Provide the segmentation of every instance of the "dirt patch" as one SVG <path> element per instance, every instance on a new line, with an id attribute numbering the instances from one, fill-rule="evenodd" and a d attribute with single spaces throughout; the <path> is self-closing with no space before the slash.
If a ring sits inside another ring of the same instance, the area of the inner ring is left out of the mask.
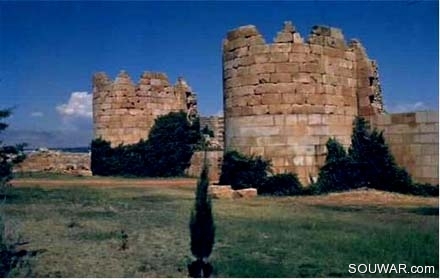
<path id="1" fill-rule="evenodd" d="M 153 186 L 174 187 L 195 187 L 196 179 L 190 178 L 161 179 L 134 179 L 112 178 L 90 178 L 74 179 L 70 180 L 66 179 L 55 179 L 33 178 L 32 179 L 26 178 L 21 179 L 16 179 L 11 182 L 12 185 L 18 187 L 27 187 L 32 186 L 49 187 L 72 186 L 86 186 L 104 188 L 129 187 L 149 187 Z"/>
<path id="2" fill-rule="evenodd" d="M 312 196 L 304 197 L 300 200 L 307 204 L 322 204 L 339 206 L 354 205 L 367 205 L 400 207 L 425 205 L 438 206 L 439 202 L 438 197 L 425 197 L 401 194 L 370 189 L 361 189 L 338 193 L 333 193 L 321 196 Z"/>

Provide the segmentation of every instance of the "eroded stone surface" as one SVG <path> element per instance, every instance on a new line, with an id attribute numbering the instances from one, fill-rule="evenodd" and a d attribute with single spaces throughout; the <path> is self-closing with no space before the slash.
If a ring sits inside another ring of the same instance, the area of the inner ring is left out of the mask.
<path id="1" fill-rule="evenodd" d="M 166 75 L 162 73 L 143 72 L 138 83 L 134 84 L 129 75 L 122 70 L 114 81 L 110 80 L 105 73 L 96 73 L 93 77 L 93 110 L 94 138 L 101 138 L 111 142 L 112 146 L 116 146 L 120 144 L 133 144 L 139 142 L 140 139 L 147 139 L 150 129 L 153 125 L 156 118 L 161 115 L 182 110 L 188 113 L 188 119 L 193 119 L 197 114 L 197 100 L 196 95 L 183 78 L 179 78 L 175 85 L 170 84 Z"/>
<path id="2" fill-rule="evenodd" d="M 316 175 L 325 158 L 325 144 L 329 137 L 334 137 L 347 146 L 349 145 L 353 119 L 357 116 L 369 116 L 383 113 L 383 108 L 377 63 L 369 59 L 360 41 L 354 40 L 347 44 L 340 29 L 323 26 L 314 26 L 305 43 L 291 22 L 285 22 L 283 28 L 274 39 L 274 43 L 266 44 L 255 26 L 245 26 L 229 32 L 223 43 L 223 71 L 225 122 L 225 149 L 234 149 L 247 154 L 256 154 L 272 160 L 275 172 L 291 171 L 297 173 L 302 182 L 306 184 Z"/>

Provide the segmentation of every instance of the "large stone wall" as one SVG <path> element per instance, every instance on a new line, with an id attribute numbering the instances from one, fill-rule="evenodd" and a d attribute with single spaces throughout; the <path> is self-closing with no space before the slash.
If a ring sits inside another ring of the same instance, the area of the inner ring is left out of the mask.
<path id="1" fill-rule="evenodd" d="M 134 84 L 128 74 L 122 71 L 113 82 L 105 73 L 98 73 L 93 76 L 93 111 L 94 137 L 103 139 L 111 142 L 112 146 L 120 144 L 131 144 L 136 143 L 141 139 L 146 139 L 153 124 L 155 119 L 159 116 L 174 111 L 182 110 L 188 112 L 191 116 L 197 114 L 196 100 L 196 96 L 184 80 L 180 77 L 174 86 L 170 85 L 167 76 L 161 73 L 154 73 L 146 72 L 142 74 L 138 83 Z"/>
<path id="2" fill-rule="evenodd" d="M 303 183 L 308 183 L 311 177 L 316 177 L 319 167 L 323 164 L 326 152 L 325 144 L 329 137 L 335 137 L 345 145 L 349 146 L 353 120 L 356 115 L 367 116 L 383 113 L 381 92 L 376 63 L 368 58 L 360 42 L 354 39 L 347 45 L 340 29 L 315 26 L 306 43 L 290 22 L 286 22 L 272 44 L 267 44 L 255 26 L 244 26 L 229 32 L 223 43 L 223 77 L 225 128 L 225 147 L 249 154 L 256 154 L 272 160 L 275 172 L 296 172 Z"/>
<path id="3" fill-rule="evenodd" d="M 41 172 L 62 173 L 78 175 L 91 175 L 90 166 L 91 159 L 89 153 L 76 153 L 52 151 L 48 150 L 46 151 L 38 151 L 29 153 L 24 161 L 14 167 L 14 172 Z"/>
<path id="4" fill-rule="evenodd" d="M 405 167 L 410 173 L 415 181 L 426 183 L 439 184 L 439 116 L 438 112 L 430 112 L 418 112 L 383 115 L 377 115 L 370 118 L 372 126 L 384 131 L 384 136 L 398 164 Z"/>

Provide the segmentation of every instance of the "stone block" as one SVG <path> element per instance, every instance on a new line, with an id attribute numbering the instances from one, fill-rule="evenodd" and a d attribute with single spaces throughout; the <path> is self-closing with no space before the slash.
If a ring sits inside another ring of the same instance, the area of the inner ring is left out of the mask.
<path id="1" fill-rule="evenodd" d="M 290 53 L 289 56 L 289 62 L 295 63 L 298 64 L 298 67 L 301 63 L 305 63 L 307 60 L 307 56 L 305 54 L 299 53 Z"/>
<path id="2" fill-rule="evenodd" d="M 300 44 L 300 43 L 298 44 L 293 44 L 291 50 L 292 53 L 296 53 L 309 54 L 310 52 L 310 48 L 309 46 L 305 44 Z"/>
<path id="3" fill-rule="evenodd" d="M 242 127 L 240 130 L 240 136 L 248 137 L 267 136 L 278 135 L 280 131 L 280 127 L 268 126 L 264 126 L 260 127 Z"/>
<path id="4" fill-rule="evenodd" d="M 289 73 L 281 73 L 277 72 L 279 73 L 272 73 L 270 77 L 270 82 L 275 83 L 288 83 L 292 81 L 291 74 Z"/>
<path id="5" fill-rule="evenodd" d="M 321 115 L 319 114 L 311 114 L 309 115 L 308 116 L 308 124 L 311 125 L 320 125 L 322 124 L 321 119 Z"/>
<path id="6" fill-rule="evenodd" d="M 255 85 L 259 84 L 259 79 L 258 75 L 254 74 L 248 74 L 250 75 L 243 76 L 239 78 L 238 77 L 239 82 L 239 86 L 242 86 Z"/>
<path id="7" fill-rule="evenodd" d="M 269 94 L 267 93 L 262 95 L 262 104 L 265 105 L 272 105 L 281 104 L 281 94 L 276 93 L 274 94 Z"/>
<path id="8" fill-rule="evenodd" d="M 291 74 L 296 73 L 299 71 L 299 67 L 298 63 L 293 63 L 289 62 L 291 63 L 276 63 L 275 66 L 275 71 L 278 73 L 289 73 Z"/>
<path id="9" fill-rule="evenodd" d="M 287 83 L 279 83 L 275 85 L 276 91 L 276 92 L 284 94 L 295 94 L 295 90 L 296 86 L 295 83 L 289 82 Z"/>
<path id="10" fill-rule="evenodd" d="M 231 186 L 227 185 L 218 186 L 214 185 L 210 185 L 208 188 L 208 195 L 213 199 L 232 199 L 234 190 L 232 190 Z"/>
<path id="11" fill-rule="evenodd" d="M 439 151 L 439 146 L 434 144 L 425 144 L 423 145 L 418 145 L 416 146 L 420 147 L 420 151 L 414 154 L 432 155 L 438 155 Z"/>
<path id="12" fill-rule="evenodd" d="M 241 198 L 248 199 L 257 197 L 257 189 L 253 188 L 246 188 L 244 189 L 240 189 L 235 191 L 236 195 L 234 195 L 234 198 Z"/>
<path id="13" fill-rule="evenodd" d="M 253 54 L 269 53 L 270 51 L 270 47 L 271 46 L 263 44 L 265 45 L 251 45 L 249 48 L 249 52 Z"/>
<path id="14" fill-rule="evenodd" d="M 282 126 L 285 125 L 285 120 L 286 116 L 284 115 L 275 115 L 273 116 L 274 120 L 274 125 L 278 126 Z"/>
<path id="15" fill-rule="evenodd" d="M 437 111 L 429 111 L 427 112 L 426 113 L 426 122 L 429 123 L 437 123 L 438 125 L 439 121 L 439 112 Z"/>
<path id="16" fill-rule="evenodd" d="M 268 105 L 269 107 L 269 113 L 272 114 L 284 114 L 291 113 L 291 105 L 289 104 L 271 104 L 273 105 Z"/>
<path id="17" fill-rule="evenodd" d="M 254 55 L 255 59 L 255 61 L 257 64 L 262 63 L 266 63 L 270 61 L 270 54 L 266 53 L 262 53 L 264 54 L 258 54 Z"/>
<path id="18" fill-rule="evenodd" d="M 291 154 L 292 152 L 293 147 L 292 146 L 288 146 L 284 145 L 286 146 L 266 146 L 265 149 L 265 157 L 268 158 L 285 156 L 287 154 Z"/>
<path id="19" fill-rule="evenodd" d="M 285 146 L 287 142 L 287 138 L 285 136 L 279 135 L 274 135 L 270 136 L 260 136 L 256 138 L 256 145 L 259 146 Z"/>
<path id="20" fill-rule="evenodd" d="M 276 53 L 271 53 L 270 61 L 273 62 L 288 62 L 289 60 L 289 53 L 279 52 L 274 52 Z"/>
<path id="21" fill-rule="evenodd" d="M 252 65 L 256 63 L 255 61 L 255 57 L 253 56 L 243 56 L 245 57 L 241 57 L 234 60 L 238 60 L 238 66 L 247 66 Z"/>
<path id="22" fill-rule="evenodd" d="M 427 178 L 434 178 L 438 177 L 438 165 L 437 167 L 433 166 L 423 166 L 422 169 L 422 177 Z"/>
<path id="23" fill-rule="evenodd" d="M 294 33 L 293 36 L 293 43 L 296 44 L 303 44 L 304 42 L 303 38 L 301 37 L 299 33 Z"/>
<path id="24" fill-rule="evenodd" d="M 438 133 L 439 131 L 439 127 L 438 123 L 431 123 L 425 124 L 427 123 L 420 123 L 422 124 L 418 124 L 418 126 L 421 134 L 422 133 Z"/>
<path id="25" fill-rule="evenodd" d="M 296 166 L 305 166 L 305 156 L 301 156 L 297 155 L 298 156 L 294 156 L 292 162 L 293 160 L 293 165 Z"/>
<path id="26" fill-rule="evenodd" d="M 404 124 L 415 123 L 416 121 L 416 114 L 414 113 L 399 113 L 397 114 L 391 114 L 391 120 L 392 124 Z"/>
<path id="27" fill-rule="evenodd" d="M 301 83 L 305 84 L 313 82 L 312 81 L 310 74 L 306 73 L 299 73 L 301 72 L 292 75 L 292 81 L 294 82 Z"/>
<path id="28" fill-rule="evenodd" d="M 267 73 L 274 73 L 275 71 L 275 64 L 271 63 L 262 63 L 260 64 L 256 64 L 251 66 L 250 68 L 250 72 L 254 74 Z"/>
<path id="29" fill-rule="evenodd" d="M 264 147 L 256 146 L 251 146 L 250 149 L 250 154 L 257 156 L 263 156 L 264 154 Z"/>
<path id="30" fill-rule="evenodd" d="M 278 156 L 280 157 L 272 157 L 271 160 L 273 166 L 285 166 L 285 158 L 282 156 Z"/>
<path id="31" fill-rule="evenodd" d="M 321 126 L 311 126 L 307 127 L 308 135 L 318 135 L 316 136 L 325 135 L 329 135 L 329 127 L 324 125 L 319 125 Z"/>
<path id="32" fill-rule="evenodd" d="M 252 114 L 256 115 L 260 115 L 269 113 L 269 106 L 267 105 L 257 105 L 259 106 L 254 106 L 250 108 L 252 113 Z"/>
<path id="33" fill-rule="evenodd" d="M 277 53 L 286 53 L 290 52 L 292 45 L 291 43 L 275 43 L 271 45 L 270 46 L 270 51 L 272 54 Z"/>
<path id="34" fill-rule="evenodd" d="M 320 67 L 318 63 L 304 63 L 299 66 L 299 72 L 310 73 L 319 73 L 320 71 Z"/>
<path id="35" fill-rule="evenodd" d="M 278 32 L 278 33 L 275 39 L 274 37 L 274 42 L 277 43 L 289 43 L 293 42 L 293 37 L 292 33 L 288 32 Z"/>

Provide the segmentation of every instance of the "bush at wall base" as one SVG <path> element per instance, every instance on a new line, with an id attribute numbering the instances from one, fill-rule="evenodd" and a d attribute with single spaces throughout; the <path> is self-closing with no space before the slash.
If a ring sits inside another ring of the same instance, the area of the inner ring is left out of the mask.
<path id="1" fill-rule="evenodd" d="M 271 173 L 271 163 L 269 160 L 265 160 L 259 156 L 249 156 L 239 153 L 238 151 L 232 150 L 224 153 L 223 160 L 219 182 L 220 185 L 230 185 L 235 190 L 252 187 L 257 188 L 264 184 L 268 173 Z"/>
<path id="2" fill-rule="evenodd" d="M 286 196 L 294 195 L 298 195 L 302 194 L 303 189 L 301 184 L 298 179 L 297 175 L 292 173 L 284 173 L 282 174 L 277 174 L 266 178 L 265 182 L 261 186 L 257 188 L 259 196 L 260 195 Z"/>

